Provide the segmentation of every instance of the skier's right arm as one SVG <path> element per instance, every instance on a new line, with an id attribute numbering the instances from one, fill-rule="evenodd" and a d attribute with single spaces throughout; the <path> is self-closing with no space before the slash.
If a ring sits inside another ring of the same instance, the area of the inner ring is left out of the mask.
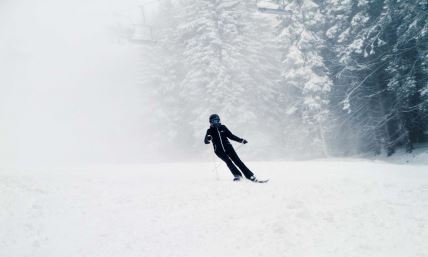
<path id="1" fill-rule="evenodd" d="M 208 129 L 204 140 L 205 145 L 206 144 L 209 144 L 212 138 L 210 134 L 209 135 L 209 131 Z"/>

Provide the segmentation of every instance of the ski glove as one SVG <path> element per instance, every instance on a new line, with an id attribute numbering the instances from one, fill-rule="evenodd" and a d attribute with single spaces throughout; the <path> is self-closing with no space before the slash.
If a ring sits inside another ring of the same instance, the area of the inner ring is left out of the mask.
<path id="1" fill-rule="evenodd" d="M 242 142 L 243 144 L 247 144 L 249 142 L 247 140 L 243 139 Z"/>

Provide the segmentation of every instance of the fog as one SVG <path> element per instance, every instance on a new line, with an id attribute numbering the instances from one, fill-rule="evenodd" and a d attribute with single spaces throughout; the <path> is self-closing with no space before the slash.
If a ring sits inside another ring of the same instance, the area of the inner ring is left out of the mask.
<path id="1" fill-rule="evenodd" d="M 426 64 L 426 18 L 407 2 L 399 2 L 401 12 L 390 2 L 366 2 L 355 6 L 353 2 L 321 1 L 290 1 L 285 5 L 276 5 L 274 1 L 219 1 L 123 0 L 55 1 L 3 0 L 0 4 L 0 165 L 27 165 L 140 163 L 150 161 L 215 160 L 211 145 L 202 144 L 210 114 L 217 113 L 233 133 L 249 142 L 248 146 L 239 149 L 239 155 L 245 160 L 309 159 L 335 156 L 388 155 L 403 147 L 410 153 L 418 144 L 426 142 L 428 100 L 426 86 L 427 71 Z M 377 20 L 385 16 L 384 11 L 395 18 L 378 24 Z M 259 5 L 264 2 L 270 11 L 265 13 Z M 382 34 L 366 34 L 382 27 Z M 357 22 L 363 18 L 367 24 Z"/>
<path id="2" fill-rule="evenodd" d="M 124 44 L 111 32 L 111 28 L 123 15 L 132 18 L 133 12 L 142 1 L 100 1 L 96 0 L 82 1 L 55 1 L 51 0 L 39 1 L 0 1 L 0 163 L 4 165 L 23 165 L 48 164 L 138 162 L 144 158 L 144 130 L 142 113 L 145 105 L 141 96 L 144 92 L 138 85 L 138 47 L 130 44 Z"/>

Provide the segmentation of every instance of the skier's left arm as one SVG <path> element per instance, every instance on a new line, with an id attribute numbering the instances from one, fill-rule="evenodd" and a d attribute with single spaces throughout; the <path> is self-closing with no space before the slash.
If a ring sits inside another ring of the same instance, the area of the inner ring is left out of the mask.
<path id="1" fill-rule="evenodd" d="M 247 142 L 247 140 L 240 138 L 230 132 L 226 126 L 224 126 L 224 127 L 226 134 L 227 137 L 232 140 L 237 141 L 237 142 L 246 144 Z"/>

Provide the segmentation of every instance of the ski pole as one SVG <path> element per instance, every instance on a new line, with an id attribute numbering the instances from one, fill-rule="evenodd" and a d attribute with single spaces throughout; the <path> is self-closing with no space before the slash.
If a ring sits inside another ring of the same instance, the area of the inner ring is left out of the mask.
<path id="1" fill-rule="evenodd" d="M 244 144 L 242 143 L 235 149 L 236 153 Z"/>
<path id="2" fill-rule="evenodd" d="M 214 161 L 214 165 L 215 165 L 214 169 L 216 176 L 216 180 L 219 181 L 218 170 L 219 164 L 218 164 L 216 159 L 213 155 Z"/>

